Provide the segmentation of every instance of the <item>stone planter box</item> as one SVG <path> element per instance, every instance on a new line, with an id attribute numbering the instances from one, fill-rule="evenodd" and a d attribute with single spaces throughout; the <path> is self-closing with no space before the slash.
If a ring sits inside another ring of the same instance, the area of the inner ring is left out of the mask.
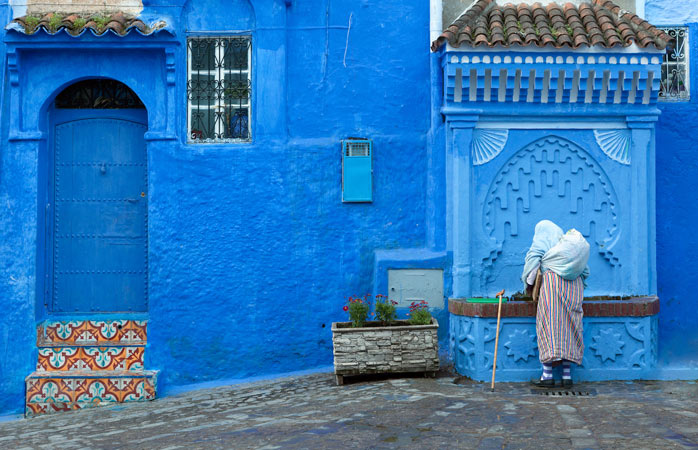
<path id="1" fill-rule="evenodd" d="M 351 322 L 336 322 L 332 324 L 334 364 L 337 385 L 343 384 L 345 376 L 384 373 L 426 372 L 434 377 L 439 368 L 437 331 L 439 323 L 433 317 L 430 325 L 409 325 L 407 321 L 399 320 L 392 326 L 381 326 L 379 322 L 366 322 L 365 327 L 351 328 Z"/>

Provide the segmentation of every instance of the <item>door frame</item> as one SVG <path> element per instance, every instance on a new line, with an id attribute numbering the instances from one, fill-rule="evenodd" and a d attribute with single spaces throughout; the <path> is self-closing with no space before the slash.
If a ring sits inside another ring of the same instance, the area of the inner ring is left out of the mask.
<path id="1" fill-rule="evenodd" d="M 44 230 L 43 243 L 43 252 L 36 256 L 41 256 L 39 267 L 43 267 L 42 280 L 42 292 L 44 310 L 47 315 L 75 315 L 75 312 L 65 311 L 53 311 L 53 295 L 54 231 L 54 200 L 55 188 L 54 184 L 55 168 L 55 131 L 57 126 L 71 122 L 88 119 L 114 119 L 128 121 L 144 125 L 147 133 L 148 121 L 147 109 L 62 109 L 50 107 L 48 125 L 49 130 L 48 143 L 44 167 L 40 164 L 39 170 L 45 178 L 42 184 L 40 176 L 40 193 L 42 201 L 38 202 L 38 230 Z M 94 312 L 81 311 L 76 313 L 81 315 L 88 314 L 132 313 L 146 313 L 149 309 L 149 300 L 146 293 L 145 304 L 145 311 L 116 311 Z M 145 238 L 146 250 L 149 248 L 149 222 L 148 218 L 149 198 L 149 192 L 146 192 L 146 200 L 145 219 L 146 223 Z M 149 187 L 148 145 L 145 140 L 146 184 Z M 148 251 L 146 251 L 145 268 L 146 274 L 146 285 L 149 286 L 149 264 Z"/>

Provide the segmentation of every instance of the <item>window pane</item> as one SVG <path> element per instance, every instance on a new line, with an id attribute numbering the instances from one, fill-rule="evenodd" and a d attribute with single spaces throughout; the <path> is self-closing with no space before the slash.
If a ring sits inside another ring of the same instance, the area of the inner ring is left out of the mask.
<path id="1" fill-rule="evenodd" d="M 190 109 L 190 139 L 195 140 L 214 139 L 214 115 L 211 110 L 207 109 L 195 108 L 197 109 Z"/>
<path id="2" fill-rule="evenodd" d="M 245 74 L 226 74 L 224 80 L 224 93 L 226 104 L 234 103 L 243 105 L 248 103 L 250 83 Z"/>
<path id="3" fill-rule="evenodd" d="M 224 65 L 227 70 L 248 70 L 248 51 L 250 42 L 249 39 L 233 39 L 225 41 L 222 45 L 224 52 Z"/>
<path id="4" fill-rule="evenodd" d="M 191 71 L 208 70 L 214 69 L 215 64 L 215 45 L 211 40 L 205 39 L 191 39 L 189 42 Z"/>
<path id="5" fill-rule="evenodd" d="M 199 75 L 195 74 L 190 77 L 188 85 L 188 97 L 191 105 L 198 105 L 207 106 L 215 102 L 217 93 L 217 83 L 214 75 Z"/>

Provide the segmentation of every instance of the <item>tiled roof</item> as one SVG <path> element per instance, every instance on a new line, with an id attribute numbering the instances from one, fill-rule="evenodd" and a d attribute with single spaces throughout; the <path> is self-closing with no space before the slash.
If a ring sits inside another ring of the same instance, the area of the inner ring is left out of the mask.
<path id="1" fill-rule="evenodd" d="M 121 36 L 127 35 L 130 31 L 135 30 L 144 35 L 148 35 L 166 27 L 165 22 L 161 21 L 149 26 L 139 19 L 121 12 L 118 12 L 106 15 L 90 15 L 82 16 L 78 14 L 63 16 L 51 12 L 41 17 L 31 16 L 24 16 L 14 19 L 8 28 L 28 34 L 34 34 L 41 29 L 50 34 L 56 34 L 62 30 L 73 36 L 80 35 L 88 30 L 98 36 L 108 32 Z"/>
<path id="2" fill-rule="evenodd" d="M 610 0 L 591 0 L 578 6 L 568 3 L 562 5 L 551 3 L 544 6 L 539 3 L 514 5 L 510 3 L 500 5 L 498 0 L 477 0 L 431 44 L 432 51 L 437 51 L 447 40 L 452 47 L 471 46 L 530 46 L 561 48 L 569 47 L 575 49 L 581 46 L 598 46 L 608 48 L 629 46 L 634 43 L 643 48 L 653 46 L 658 49 L 664 49 L 672 38 L 633 13 L 622 10 Z"/>

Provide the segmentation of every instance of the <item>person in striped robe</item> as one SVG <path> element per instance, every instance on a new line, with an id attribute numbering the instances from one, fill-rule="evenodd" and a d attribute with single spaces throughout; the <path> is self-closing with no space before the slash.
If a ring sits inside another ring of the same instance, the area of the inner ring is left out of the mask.
<path id="1" fill-rule="evenodd" d="M 564 234 L 560 227 L 548 220 L 543 220 L 536 225 L 533 242 L 527 254 L 522 279 L 528 288 L 534 285 L 536 277 L 540 271 L 542 278 L 537 308 L 536 325 L 539 355 L 543 370 L 541 378 L 532 382 L 537 387 L 555 387 L 552 370 L 553 366 L 561 363 L 563 367 L 562 386 L 568 388 L 572 386 L 571 363 L 581 364 L 584 350 L 582 321 L 583 317 L 582 305 L 585 280 L 589 274 L 587 263 L 589 255 L 589 245 L 579 232 L 573 229 Z"/>

